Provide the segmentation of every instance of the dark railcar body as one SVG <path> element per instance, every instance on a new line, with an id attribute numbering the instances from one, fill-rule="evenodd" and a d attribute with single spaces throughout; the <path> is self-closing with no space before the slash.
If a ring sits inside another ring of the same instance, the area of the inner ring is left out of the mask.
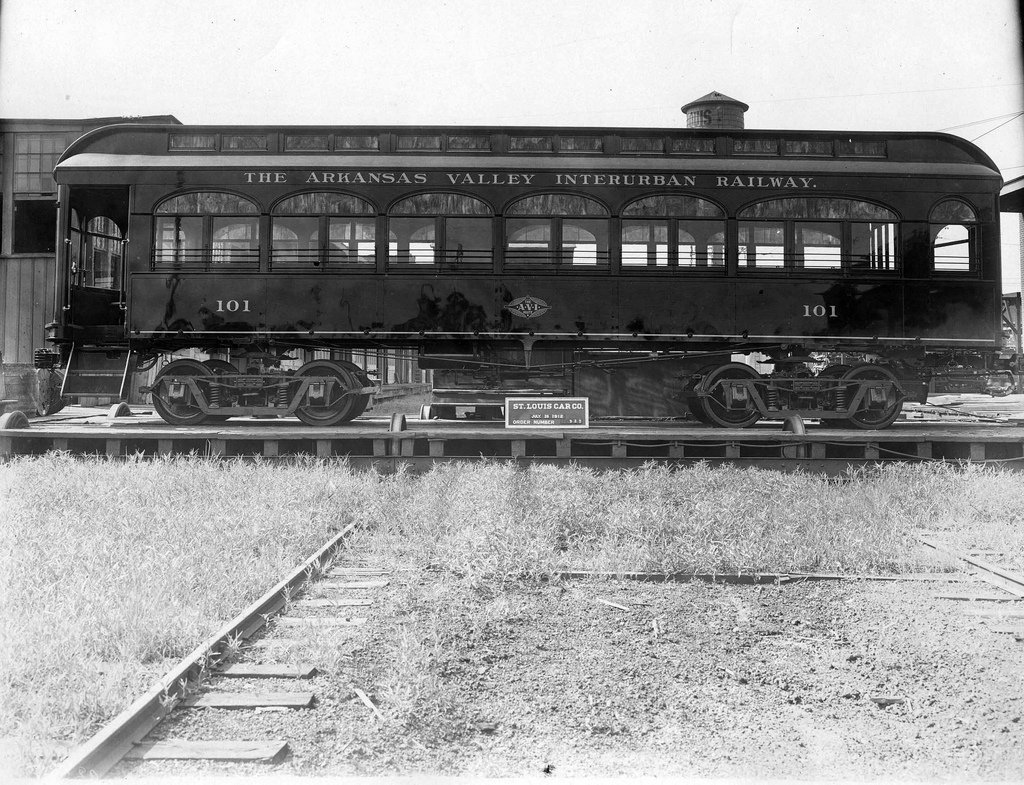
<path id="1" fill-rule="evenodd" d="M 163 127 L 122 125 L 91 132 L 70 147 L 56 167 L 62 210 L 56 312 L 49 336 L 66 354 L 79 351 L 68 378 L 88 376 L 88 354 L 120 352 L 132 362 L 193 348 L 275 357 L 285 350 L 412 349 L 455 384 L 502 390 L 550 386 L 539 369 L 555 365 L 567 375 L 566 387 L 595 388 L 586 367 L 621 361 L 668 354 L 685 370 L 728 360 L 729 354 L 758 353 L 786 369 L 812 354 L 856 353 L 897 367 L 905 398 L 941 368 L 969 356 L 994 369 L 1000 342 L 999 170 L 985 154 L 960 138 L 940 134 L 632 129 Z M 758 380 L 726 382 L 727 408 L 744 406 L 742 388 L 759 400 L 768 389 Z M 684 373 L 673 377 L 691 402 L 712 393 Z M 368 379 L 352 386 L 350 395 L 366 395 Z M 668 384 L 656 370 L 653 384 Z"/>

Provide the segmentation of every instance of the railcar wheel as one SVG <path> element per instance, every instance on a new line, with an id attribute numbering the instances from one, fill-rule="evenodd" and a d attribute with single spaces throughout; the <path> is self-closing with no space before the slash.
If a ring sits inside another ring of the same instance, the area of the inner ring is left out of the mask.
<path id="1" fill-rule="evenodd" d="M 874 430 L 886 428 L 898 418 L 902 410 L 903 401 L 900 397 L 900 389 L 898 380 L 886 367 L 870 364 L 862 364 L 851 368 L 842 378 L 844 382 L 857 382 L 875 380 L 889 383 L 889 388 L 883 392 L 885 400 L 871 404 L 867 397 L 861 403 L 858 409 L 846 422 L 854 427 L 865 430 Z M 847 401 L 852 401 L 858 390 L 858 385 L 852 384 L 846 387 Z M 872 395 L 869 389 L 868 396 Z"/>
<path id="2" fill-rule="evenodd" d="M 189 359 L 180 359 L 167 364 L 158 374 L 154 381 L 152 399 L 155 410 L 165 421 L 173 425 L 196 425 L 205 422 L 209 417 L 199 407 L 192 394 L 186 386 L 182 399 L 173 401 L 164 400 L 161 396 L 167 393 L 167 386 L 175 380 L 187 377 L 209 377 L 213 375 L 212 371 L 200 361 Z"/>
<path id="3" fill-rule="evenodd" d="M 706 368 L 703 372 L 704 377 L 698 386 L 699 389 L 709 391 L 709 395 L 700 398 L 695 401 L 702 409 L 711 424 L 727 428 L 741 428 L 750 426 L 760 419 L 761 413 L 757 408 L 752 397 L 748 395 L 743 407 L 736 407 L 737 399 L 730 400 L 729 388 L 717 383 L 730 380 L 761 380 L 760 374 L 750 366 L 742 363 L 729 363 L 724 365 Z"/>
<path id="4" fill-rule="evenodd" d="M 328 385 L 321 398 L 312 398 L 306 393 L 306 401 L 298 406 L 295 414 L 304 423 L 317 426 L 330 426 L 349 421 L 355 418 L 360 412 L 359 400 L 362 396 L 343 394 L 346 390 L 362 386 L 361 380 L 351 371 L 338 362 L 323 360 L 317 360 L 304 364 L 296 373 L 296 377 L 334 377 L 338 382 L 334 385 Z"/>
<path id="5" fill-rule="evenodd" d="M 687 405 L 691 413 L 698 422 L 707 425 L 712 425 L 712 421 L 708 415 L 700 398 L 693 398 L 688 401 Z"/>
<path id="6" fill-rule="evenodd" d="M 348 361 L 336 360 L 334 362 L 353 373 L 364 388 L 374 385 L 364 370 L 354 363 Z M 362 394 L 355 397 L 353 412 L 350 419 L 357 417 L 365 411 L 371 399 L 371 394 Z"/>
<path id="7" fill-rule="evenodd" d="M 240 371 L 228 361 L 217 359 L 211 359 L 203 361 L 203 365 L 210 369 L 215 375 L 219 374 L 224 375 L 239 375 Z M 231 415 L 211 415 L 207 416 L 209 421 L 223 422 L 229 419 Z"/>

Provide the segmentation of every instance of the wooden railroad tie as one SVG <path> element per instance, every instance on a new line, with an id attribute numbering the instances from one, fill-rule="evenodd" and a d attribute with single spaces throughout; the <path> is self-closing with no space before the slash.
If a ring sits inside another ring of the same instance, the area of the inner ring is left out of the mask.
<path id="1" fill-rule="evenodd" d="M 389 585 L 389 581 L 384 580 L 378 581 L 350 581 L 346 582 L 332 581 L 323 581 L 316 584 L 319 588 L 333 590 L 365 590 L 383 588 Z"/>
<path id="2" fill-rule="evenodd" d="M 123 758 L 127 760 L 157 760 L 161 759 L 184 760 L 220 760 L 224 761 L 274 763 L 279 762 L 289 751 L 288 743 L 284 741 L 201 741 L 172 740 L 158 742 L 136 743 Z"/>
<path id="3" fill-rule="evenodd" d="M 934 599 L 941 599 L 957 601 L 982 602 L 1000 602 L 1009 603 L 1020 602 L 1023 598 L 1009 594 L 962 593 L 937 593 L 932 595 Z"/>
<path id="4" fill-rule="evenodd" d="M 222 677 L 235 678 L 285 678 L 306 679 L 313 678 L 318 672 L 315 666 L 308 664 L 293 665 L 281 664 L 259 664 L 237 663 L 226 666 L 222 669 L 215 671 L 213 675 Z"/>
<path id="5" fill-rule="evenodd" d="M 371 605 L 374 600 L 362 598 L 314 598 L 294 601 L 293 606 L 301 608 L 345 607 L 366 607 Z"/>
<path id="6" fill-rule="evenodd" d="M 1024 608 L 1016 608 L 1012 609 L 998 608 L 999 609 L 987 608 L 976 609 L 974 608 L 969 608 L 964 610 L 968 615 L 999 620 L 1014 621 L 1024 619 Z"/>
<path id="7" fill-rule="evenodd" d="M 276 708 L 297 709 L 308 708 L 312 706 L 315 696 L 313 692 L 305 692 L 285 693 L 277 692 L 275 693 L 208 693 L 184 699 L 180 704 L 180 708 L 212 708 L 235 709 L 262 708 L 272 707 Z"/>
<path id="8" fill-rule="evenodd" d="M 277 623 L 283 626 L 294 627 L 321 627 L 344 626 L 360 626 L 366 623 L 367 619 L 363 618 L 323 617 L 286 617 L 277 618 Z"/>

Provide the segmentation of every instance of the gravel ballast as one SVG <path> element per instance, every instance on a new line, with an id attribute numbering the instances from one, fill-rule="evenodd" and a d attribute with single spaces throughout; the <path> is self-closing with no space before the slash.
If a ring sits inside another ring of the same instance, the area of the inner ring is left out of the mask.
<path id="1" fill-rule="evenodd" d="M 780 585 L 657 583 L 590 579 L 504 585 L 499 592 L 473 589 L 430 571 L 395 574 L 376 595 L 365 626 L 333 631 L 336 664 L 308 681 L 221 680 L 202 689 L 311 690 L 318 696 L 314 708 L 288 711 L 176 710 L 150 739 L 285 739 L 291 753 L 278 765 L 125 761 L 110 774 L 115 777 L 298 776 L 642 777 L 665 776 L 766 779 L 1020 781 L 1024 775 L 1024 642 L 994 629 L 1024 622 L 974 612 L 1011 614 L 1007 604 L 960 602 L 934 597 L 948 591 L 993 593 L 982 584 L 937 580 L 796 582 Z M 238 659 L 305 661 L 300 631 L 281 629 L 270 633 L 301 639 L 292 649 L 246 648 Z M 331 610 L 293 609 L 292 614 L 329 614 Z"/>

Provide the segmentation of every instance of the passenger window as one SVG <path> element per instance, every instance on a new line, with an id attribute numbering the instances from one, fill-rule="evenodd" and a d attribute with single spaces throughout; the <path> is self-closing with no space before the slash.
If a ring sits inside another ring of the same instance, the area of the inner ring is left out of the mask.
<path id="1" fill-rule="evenodd" d="M 933 270 L 937 272 L 958 273 L 973 273 L 977 268 L 976 246 L 977 217 L 973 208 L 959 200 L 949 199 L 941 202 L 932 209 L 929 219 L 932 249 Z"/>
<path id="2" fill-rule="evenodd" d="M 481 200 L 460 194 L 442 193 L 426 193 L 406 198 L 395 204 L 390 211 L 389 224 L 389 269 L 399 271 L 418 265 L 441 265 L 448 269 L 466 272 L 490 272 L 493 268 L 493 221 L 491 208 Z"/>
<path id="3" fill-rule="evenodd" d="M 669 228 L 667 222 L 651 221 L 623 220 L 622 225 L 621 264 L 626 267 L 667 267 L 669 263 L 668 238 Z"/>
<path id="4" fill-rule="evenodd" d="M 548 261 L 554 257 L 552 244 L 553 230 L 553 219 L 542 218 L 526 219 L 508 218 L 506 222 L 506 247 L 505 262 L 507 266 L 516 268 L 549 267 Z"/>
<path id="5" fill-rule="evenodd" d="M 725 232 L 720 221 L 679 220 L 678 225 L 678 258 L 680 267 L 694 268 L 700 267 L 725 268 Z"/>
<path id="6" fill-rule="evenodd" d="M 212 264 L 223 265 L 229 270 L 259 270 L 259 210 L 253 202 L 237 195 L 225 192 L 192 192 L 169 198 L 155 208 L 153 265 L 179 268 L 206 269 Z"/>
<path id="7" fill-rule="evenodd" d="M 157 216 L 156 223 L 155 264 L 171 264 L 179 266 L 189 266 L 203 263 L 202 254 L 203 249 L 202 236 L 203 218 L 191 216 Z"/>
<path id="8" fill-rule="evenodd" d="M 427 264 L 435 264 L 435 219 L 428 217 L 404 217 L 390 219 L 389 252 L 389 265 Z"/>
<path id="9" fill-rule="evenodd" d="M 807 269 L 840 269 L 842 265 L 841 242 L 842 230 L 841 224 L 836 222 L 819 222 L 811 223 L 797 222 L 795 226 L 797 265 Z"/>
<path id="10" fill-rule="evenodd" d="M 110 218 L 96 217 L 89 221 L 83 234 L 83 247 L 81 257 L 81 283 L 85 286 L 107 289 L 120 289 L 123 266 L 124 242 L 120 228 Z"/>
<path id="11" fill-rule="evenodd" d="M 785 224 L 780 222 L 741 222 L 739 226 L 738 246 L 738 263 L 740 267 L 774 268 L 779 269 L 785 267 Z"/>
<path id="12" fill-rule="evenodd" d="M 895 272 L 897 255 L 896 224 L 883 222 L 851 223 L 851 267 L 854 271 L 883 272 Z"/>
<path id="13" fill-rule="evenodd" d="M 215 217 L 212 221 L 212 254 L 211 261 L 216 264 L 259 264 L 259 227 L 257 218 L 233 218 Z"/>
<path id="14" fill-rule="evenodd" d="M 621 264 L 624 271 L 637 272 L 675 267 L 688 269 L 705 268 L 725 268 L 725 228 L 724 211 L 714 203 L 693 196 L 663 195 L 640 199 L 626 206 L 623 211 L 621 242 Z M 669 242 L 670 237 L 676 238 L 674 244 Z"/>
<path id="15" fill-rule="evenodd" d="M 505 264 L 508 269 L 546 271 L 604 271 L 609 269 L 609 222 L 607 209 L 597 201 L 587 197 L 565 194 L 539 194 L 519 200 L 508 207 L 505 225 Z"/>
<path id="16" fill-rule="evenodd" d="M 935 271 L 962 272 L 969 272 L 971 268 L 971 232 L 967 226 L 958 224 L 950 224 L 937 228 L 933 228 L 933 239 L 932 243 L 934 267 Z"/>
<path id="17" fill-rule="evenodd" d="M 897 265 L 897 215 L 888 208 L 868 202 L 832 197 L 793 197 L 768 200 L 751 205 L 739 212 L 738 261 L 740 270 L 759 269 L 804 271 L 847 270 L 854 272 L 895 272 Z"/>
<path id="18" fill-rule="evenodd" d="M 370 203 L 358 197 L 330 192 L 311 192 L 290 197 L 275 205 L 272 217 L 272 243 L 270 257 L 272 269 L 314 269 L 352 272 L 376 270 L 376 208 Z"/>

